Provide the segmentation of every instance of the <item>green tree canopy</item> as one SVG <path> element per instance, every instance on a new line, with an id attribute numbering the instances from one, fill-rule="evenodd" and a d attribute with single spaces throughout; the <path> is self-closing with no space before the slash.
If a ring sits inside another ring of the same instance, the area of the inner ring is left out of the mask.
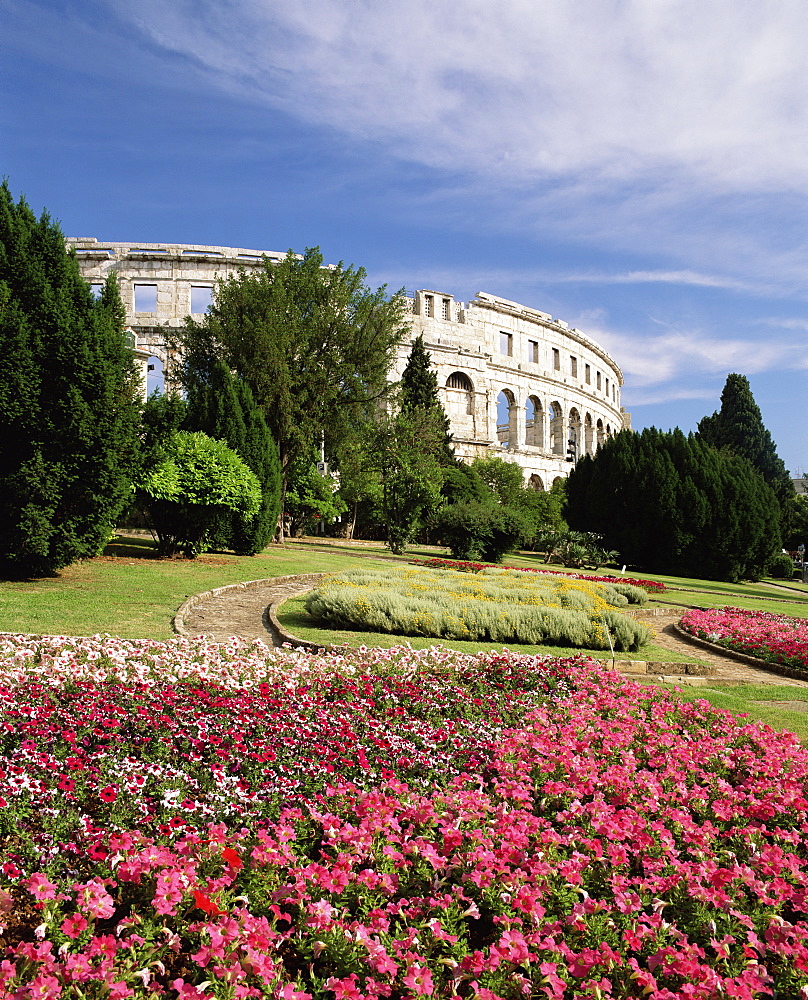
<path id="1" fill-rule="evenodd" d="M 232 548 L 238 554 L 256 555 L 271 541 L 276 529 L 280 508 L 281 472 L 278 449 L 260 409 L 255 403 L 251 390 L 243 379 L 233 375 L 223 362 L 213 358 L 206 372 L 196 369 L 187 386 L 187 410 L 183 426 L 189 430 L 200 430 L 217 439 L 222 440 L 239 455 L 258 478 L 262 491 L 262 503 L 255 516 L 248 519 L 237 512 L 224 512 L 220 522 L 210 535 L 212 547 Z"/>
<path id="2" fill-rule="evenodd" d="M 775 444 L 770 433 L 763 424 L 761 412 L 753 396 L 748 380 L 745 376 L 733 373 L 728 375 L 721 397 L 721 406 L 719 410 L 701 420 L 698 425 L 698 433 L 702 440 L 716 448 L 725 448 L 751 462 L 774 492 L 781 507 L 785 509 L 794 491 L 792 482 L 783 462 L 778 456 Z"/>
<path id="3" fill-rule="evenodd" d="M 425 348 L 423 335 L 419 334 L 412 344 L 400 385 L 400 405 L 402 413 L 410 413 L 415 410 L 429 411 L 434 415 L 433 421 L 445 435 L 441 458 L 444 465 L 448 466 L 456 463 L 450 430 L 450 422 L 439 397 L 437 375 L 431 364 L 431 355 Z"/>
<path id="4" fill-rule="evenodd" d="M 395 351 L 405 333 L 402 296 L 387 297 L 384 287 L 373 292 L 365 286 L 365 270 L 340 264 L 326 268 L 320 250 L 314 247 L 300 257 L 291 252 L 278 264 L 265 259 L 263 267 L 249 274 L 243 271 L 218 283 L 210 311 L 199 323 L 189 318 L 176 345 L 180 352 L 179 378 L 183 385 L 190 384 L 198 372 L 209 372 L 213 359 L 219 359 L 249 386 L 279 447 L 284 491 L 288 466 L 324 435 L 328 452 L 332 453 L 359 411 L 384 394 Z"/>
<path id="5" fill-rule="evenodd" d="M 210 534 L 224 512 L 232 512 L 249 520 L 256 516 L 263 502 L 260 481 L 236 453 L 223 442 L 213 439 L 203 432 L 174 431 L 166 444 L 164 457 L 155 465 L 143 471 L 137 484 L 138 502 L 151 523 L 161 554 L 172 555 L 181 551 L 190 556 L 206 551 L 210 544 Z"/>
<path id="6" fill-rule="evenodd" d="M 686 437 L 679 429 L 666 433 L 651 427 L 640 432 L 622 431 L 599 448 L 595 456 L 583 456 L 567 481 L 567 518 L 572 528 L 602 534 L 605 546 L 618 551 L 625 562 L 646 571 L 674 573 L 728 580 L 759 579 L 779 545 L 779 515 L 775 495 L 749 461 L 728 451 L 715 449 L 693 434 Z"/>
<path id="7" fill-rule="evenodd" d="M 15 203 L 5 180 L 0 187 L 0 420 L 4 429 L 0 442 L 0 564 L 15 574 L 45 575 L 100 550 L 131 495 L 131 482 L 138 463 L 139 379 L 124 334 L 124 314 L 114 277 L 108 278 L 99 301 L 94 298 L 59 228 L 45 212 L 38 220 L 23 199 Z"/>

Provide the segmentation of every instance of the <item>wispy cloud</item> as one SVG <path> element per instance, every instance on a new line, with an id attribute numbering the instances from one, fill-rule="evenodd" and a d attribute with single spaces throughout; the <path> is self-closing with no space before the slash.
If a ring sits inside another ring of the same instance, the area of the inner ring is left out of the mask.
<path id="1" fill-rule="evenodd" d="M 617 331 L 604 324 L 600 315 L 584 314 L 575 320 L 582 329 L 619 360 L 630 389 L 633 404 L 638 404 L 640 400 L 662 402 L 679 399 L 700 398 L 714 394 L 714 377 L 734 371 L 742 371 L 748 375 L 785 369 L 805 368 L 807 351 L 804 341 L 781 338 L 760 339 L 722 338 L 700 330 L 667 329 L 663 334 L 649 335 Z"/>
<path id="2" fill-rule="evenodd" d="M 187 57 L 225 86 L 312 121 L 390 145 L 399 155 L 444 168 L 479 171 L 518 179 L 598 176 L 621 182 L 678 170 L 719 191 L 790 189 L 803 191 L 808 159 L 808 92 L 804 86 L 808 22 L 802 0 L 774 0 L 762 11 L 757 0 L 722 0 L 706 5 L 695 0 L 607 2 L 539 0 L 409 0 L 396 4 L 359 0 L 239 0 L 226 4 L 209 0 L 106 1 L 158 45 Z"/>

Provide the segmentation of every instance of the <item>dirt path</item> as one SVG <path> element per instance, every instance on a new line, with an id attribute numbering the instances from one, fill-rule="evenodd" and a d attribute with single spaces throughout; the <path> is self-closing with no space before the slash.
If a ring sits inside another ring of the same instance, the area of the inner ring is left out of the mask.
<path id="1" fill-rule="evenodd" d="M 281 646 L 283 641 L 271 622 L 267 609 L 291 596 L 309 591 L 317 582 L 310 577 L 286 577 L 275 580 L 261 581 L 247 588 L 229 587 L 205 596 L 199 603 L 187 602 L 182 614 L 182 633 L 186 635 L 206 635 L 218 640 L 225 640 L 234 635 L 247 639 L 259 639 L 271 646 Z M 808 682 L 781 676 L 691 644 L 677 634 L 674 627 L 683 612 L 679 609 L 646 622 L 654 629 L 656 645 L 712 666 L 717 671 L 708 678 L 698 679 L 702 683 L 764 683 L 806 687 Z M 694 682 L 683 677 L 682 683 Z"/>
<path id="2" fill-rule="evenodd" d="M 716 673 L 705 679 L 707 682 L 716 681 L 723 683 L 763 683 L 802 687 L 808 686 L 808 682 L 775 674 L 763 668 L 758 668 L 693 644 L 682 638 L 675 630 L 675 626 L 682 614 L 681 609 L 655 618 L 647 622 L 656 633 L 654 644 L 715 667 Z"/>

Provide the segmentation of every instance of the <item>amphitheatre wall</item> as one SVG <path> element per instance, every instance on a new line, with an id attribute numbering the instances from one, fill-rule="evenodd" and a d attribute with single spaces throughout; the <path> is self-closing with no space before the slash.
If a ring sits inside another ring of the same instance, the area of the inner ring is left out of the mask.
<path id="1" fill-rule="evenodd" d="M 431 358 L 459 457 L 467 461 L 493 454 L 518 464 L 533 487 L 547 490 L 555 479 L 567 476 L 577 456 L 594 452 L 607 437 L 630 424 L 630 417 L 621 406 L 622 372 L 613 359 L 594 341 L 549 314 L 482 292 L 466 304 L 435 290 L 418 290 L 407 297 L 411 336 L 400 348 L 391 376 L 397 380 L 404 370 L 411 340 L 421 334 Z M 167 364 L 166 329 L 180 327 L 188 315 L 201 318 L 209 305 L 217 280 L 261 266 L 263 257 L 280 261 L 283 253 L 198 245 L 111 243 L 88 238 L 68 238 L 86 280 L 98 290 L 110 271 L 118 276 L 122 299 L 142 365 L 151 354 Z"/>

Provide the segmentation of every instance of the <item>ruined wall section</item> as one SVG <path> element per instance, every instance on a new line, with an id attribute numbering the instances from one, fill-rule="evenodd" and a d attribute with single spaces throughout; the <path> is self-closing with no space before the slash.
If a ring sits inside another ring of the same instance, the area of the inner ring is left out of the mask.
<path id="1" fill-rule="evenodd" d="M 458 455 L 466 461 L 494 454 L 518 464 L 534 487 L 548 489 L 554 480 L 568 475 L 575 457 L 592 452 L 609 436 L 631 422 L 619 403 L 623 377 L 620 368 L 598 344 L 549 314 L 482 292 L 467 305 L 442 292 L 421 289 L 407 299 L 413 339 L 422 333 L 436 372 Z M 263 255 L 274 261 L 286 256 L 279 252 L 199 245 L 103 242 L 94 239 L 69 238 L 66 243 L 75 250 L 84 278 L 99 290 L 109 271 L 116 271 L 129 324 L 142 359 L 155 354 L 164 364 L 170 362 L 166 341 L 166 329 L 181 327 L 186 316 L 202 317 L 218 280 L 261 266 Z M 400 379 L 410 350 L 410 340 L 401 345 L 391 378 Z"/>
<path id="2" fill-rule="evenodd" d="M 575 458 L 596 451 L 598 444 L 630 423 L 630 417 L 621 406 L 622 370 L 594 340 L 550 315 L 483 292 L 466 305 L 448 294 L 422 289 L 409 299 L 413 337 L 422 334 L 437 374 L 443 403 L 452 423 L 456 453 L 466 461 L 493 454 L 518 464 L 535 486 L 548 489 L 556 478 L 567 476 Z M 397 378 L 402 374 L 408 351 L 407 344 L 401 348 L 394 371 Z"/>

